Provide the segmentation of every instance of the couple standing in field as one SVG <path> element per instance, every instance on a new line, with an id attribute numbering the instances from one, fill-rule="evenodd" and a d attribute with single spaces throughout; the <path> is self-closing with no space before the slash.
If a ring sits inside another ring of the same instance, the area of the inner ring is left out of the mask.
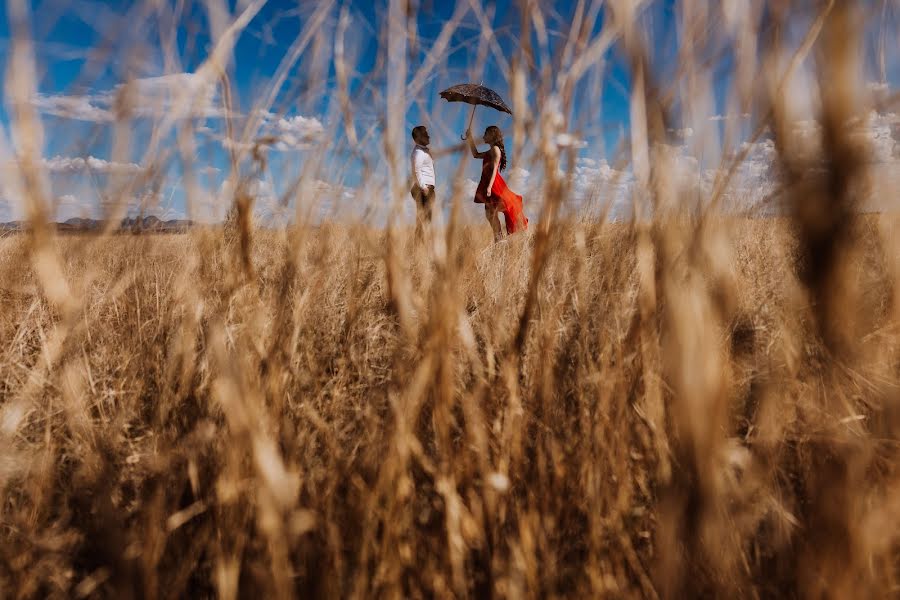
<path id="1" fill-rule="evenodd" d="M 465 137 L 474 158 L 483 160 L 480 180 L 475 192 L 474 202 L 484 205 L 485 215 L 492 228 L 495 242 L 501 240 L 504 236 L 527 229 L 528 221 L 523 212 L 522 197 L 508 188 L 501 174 L 508 164 L 502 134 L 498 126 L 489 126 L 485 131 L 483 139 L 490 147 L 481 153 L 477 148 L 470 129 L 466 131 Z M 435 174 L 433 156 L 429 149 L 430 137 L 426 128 L 420 125 L 413 128 L 412 137 L 415 143 L 411 156 L 413 179 L 411 194 L 416 204 L 416 238 L 421 239 L 424 228 L 430 226 L 435 198 Z M 506 230 L 505 235 L 499 217 L 500 212 L 504 215 Z"/>

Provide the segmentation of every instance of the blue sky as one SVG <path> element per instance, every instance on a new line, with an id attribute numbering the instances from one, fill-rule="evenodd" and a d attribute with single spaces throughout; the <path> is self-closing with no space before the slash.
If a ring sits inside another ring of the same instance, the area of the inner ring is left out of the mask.
<path id="1" fill-rule="evenodd" d="M 172 95 L 194 84 L 192 76 L 211 53 L 213 32 L 232 16 L 211 19 L 203 3 L 172 0 L 157 10 L 149 2 L 77 1 L 44 0 L 31 2 L 31 35 L 34 40 L 39 83 L 35 102 L 45 126 L 45 149 L 54 197 L 95 212 L 109 173 L 142 167 L 150 137 L 171 104 Z M 234 123 L 238 129 L 270 93 L 281 62 L 313 22 L 314 33 L 267 109 L 257 133 L 276 133 L 282 141 L 269 148 L 267 170 L 260 185 L 270 194 L 281 196 L 308 165 L 316 164 L 315 179 L 335 185 L 327 193 L 349 203 L 362 183 L 368 187 L 385 167 L 382 157 L 388 71 L 385 61 L 387 2 L 362 1 L 323 3 L 271 1 L 265 4 L 238 38 L 228 70 Z M 449 105 L 437 96 L 447 86 L 476 79 L 498 91 L 511 104 L 510 86 L 503 63 L 518 58 L 526 36 L 536 49 L 541 41 L 534 29 L 522 33 L 518 1 L 478 2 L 495 31 L 496 46 L 480 55 L 481 25 L 475 12 L 467 9 L 437 68 L 427 74 L 406 107 L 402 138 L 409 152 L 409 128 L 422 122 L 431 128 L 434 148 L 457 144 L 469 112 L 466 105 Z M 570 157 L 584 165 L 615 160 L 614 152 L 629 129 L 628 97 L 631 81 L 626 62 L 615 45 L 578 82 L 565 127 L 577 143 Z M 207 104 L 188 115 L 195 129 L 192 167 L 209 196 L 216 196 L 230 168 L 221 86 L 199 93 Z M 421 0 L 414 21 L 415 36 L 407 38 L 408 84 L 458 7 L 451 1 Z M 656 68 L 662 80 L 674 74 L 674 58 L 678 50 L 677 23 L 671 2 L 659 2 L 644 16 Z M 346 53 L 353 66 L 350 76 L 354 127 L 361 141 L 356 153 L 350 150 L 335 91 L 334 37 L 342 5 L 347 7 Z M 175 132 L 160 142 L 172 150 L 163 161 L 157 202 L 174 217 L 185 214 L 187 198 Z M 128 157 L 112 155 L 117 132 L 112 120 L 118 86 L 126 79 L 134 80 L 140 99 L 137 114 L 130 120 Z M 512 118 L 480 107 L 473 128 L 479 134 L 487 124 L 497 124 L 506 131 L 511 165 L 534 173 L 532 140 L 512 137 Z M 549 56 L 554 57 L 564 49 L 578 1 L 544 2 Z M 710 117 L 724 112 L 731 66 L 726 52 L 712 64 L 716 76 Z M 439 185 L 448 188 L 457 163 L 465 159 L 464 177 L 476 179 L 480 165 L 460 153 L 438 161 Z M 896 36 L 892 36 L 894 49 L 881 74 L 875 59 L 869 80 L 885 78 L 892 88 L 897 80 Z M 12 30 L 5 2 L 0 4 L 0 47 L 7 56 Z M 531 111 L 538 114 L 547 107 L 535 105 L 538 72 L 533 72 L 527 102 Z M 250 2 L 227 1 L 228 13 L 237 14 Z M 873 60 L 879 38 L 874 30 L 866 43 Z M 10 128 L 6 102 L 0 109 L 0 125 Z M 597 35 L 603 26 L 602 11 L 590 32 Z M 887 24 L 898 22 L 891 8 Z M 0 64 L 5 79 L 7 64 Z"/>

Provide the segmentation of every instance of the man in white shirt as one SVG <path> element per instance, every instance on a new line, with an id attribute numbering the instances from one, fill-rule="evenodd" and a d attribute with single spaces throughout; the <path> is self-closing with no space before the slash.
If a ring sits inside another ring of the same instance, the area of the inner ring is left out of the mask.
<path id="1" fill-rule="evenodd" d="M 410 192 L 416 204 L 417 215 L 416 220 L 416 240 L 421 239 L 425 228 L 430 227 L 435 196 L 434 190 L 435 182 L 434 161 L 428 146 L 430 142 L 430 137 L 425 127 L 420 125 L 412 128 L 412 137 L 415 143 L 411 156 L 411 166 L 413 177 L 413 183 Z"/>

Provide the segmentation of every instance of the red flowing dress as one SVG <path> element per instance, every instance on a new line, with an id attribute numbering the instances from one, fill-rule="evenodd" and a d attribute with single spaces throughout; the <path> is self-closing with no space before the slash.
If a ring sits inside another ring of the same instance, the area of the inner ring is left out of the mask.
<path id="1" fill-rule="evenodd" d="M 497 210 L 503 213 L 505 218 L 507 233 L 510 234 L 527 229 L 528 220 L 523 211 L 523 201 L 522 196 L 514 193 L 506 184 L 499 171 L 496 176 L 491 191 L 491 196 L 487 197 L 487 190 L 493 170 L 493 157 L 490 152 L 483 160 L 481 178 L 475 193 L 474 202 L 496 206 Z"/>

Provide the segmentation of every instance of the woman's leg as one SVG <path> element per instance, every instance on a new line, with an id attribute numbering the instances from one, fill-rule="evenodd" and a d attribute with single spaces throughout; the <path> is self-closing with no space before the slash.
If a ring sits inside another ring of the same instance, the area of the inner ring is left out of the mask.
<path id="1" fill-rule="evenodd" d="M 503 236 L 498 214 L 497 206 L 489 203 L 484 203 L 485 215 L 491 226 L 493 231 L 495 241 L 499 241 Z"/>

